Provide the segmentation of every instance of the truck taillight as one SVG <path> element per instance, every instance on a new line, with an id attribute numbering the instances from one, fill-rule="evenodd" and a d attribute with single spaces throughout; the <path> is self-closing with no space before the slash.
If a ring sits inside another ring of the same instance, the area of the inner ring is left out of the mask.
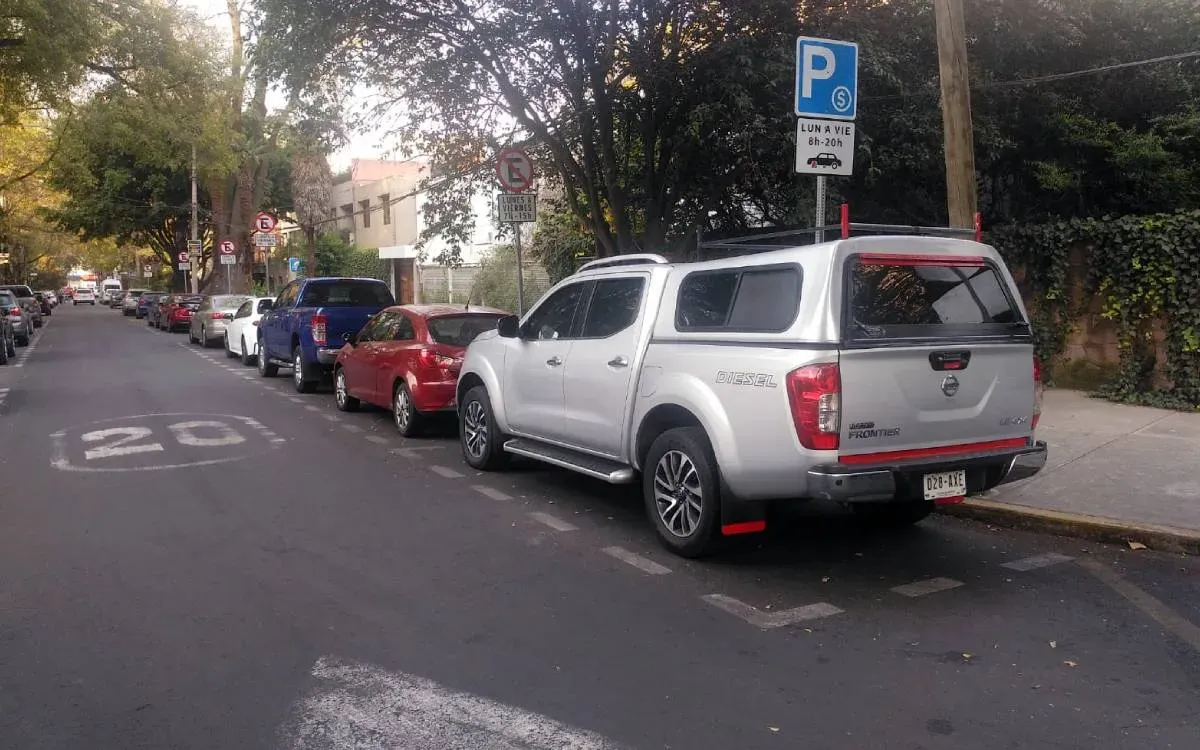
<path id="1" fill-rule="evenodd" d="M 1042 376 L 1042 366 L 1038 358 L 1034 355 L 1033 360 L 1033 373 L 1035 392 L 1035 398 L 1033 414 L 1031 422 L 1031 429 L 1036 429 L 1041 416 L 1044 394 L 1044 386 Z"/>
<path id="2" fill-rule="evenodd" d="M 327 316 L 322 313 L 317 313 L 312 316 L 311 323 L 313 342 L 318 346 L 325 346 L 327 343 Z"/>
<path id="3" fill-rule="evenodd" d="M 805 366 L 789 373 L 786 379 L 789 402 L 797 436 L 802 446 L 812 450 L 836 450 L 840 443 L 840 370 L 837 364 L 827 363 Z"/>
<path id="4" fill-rule="evenodd" d="M 452 367 L 458 363 L 458 360 L 453 357 L 442 354 L 427 348 L 422 348 L 418 354 L 418 358 L 421 364 L 427 368 L 447 368 Z"/>
<path id="5" fill-rule="evenodd" d="M 16 307 L 10 309 L 9 315 L 12 317 L 17 317 L 17 318 L 21 317 L 21 310 Z"/>

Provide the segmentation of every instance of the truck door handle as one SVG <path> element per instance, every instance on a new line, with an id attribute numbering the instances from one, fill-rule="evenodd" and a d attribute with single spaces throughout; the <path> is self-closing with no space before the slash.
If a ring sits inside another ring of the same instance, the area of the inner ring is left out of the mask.
<path id="1" fill-rule="evenodd" d="M 629 363 L 627 358 L 623 356 L 618 356 L 608 362 L 608 366 L 616 368 L 622 368 L 627 367 Z"/>
<path id="2" fill-rule="evenodd" d="M 546 361 L 546 365 L 553 367 L 557 367 L 562 364 L 562 360 L 558 356 L 554 356 Z"/>

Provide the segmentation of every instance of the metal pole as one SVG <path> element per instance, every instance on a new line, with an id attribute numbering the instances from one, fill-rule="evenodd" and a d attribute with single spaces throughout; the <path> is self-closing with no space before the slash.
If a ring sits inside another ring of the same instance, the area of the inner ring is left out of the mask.
<path id="1" fill-rule="evenodd" d="M 816 241 L 820 243 L 825 241 L 824 230 L 819 228 L 824 227 L 826 220 L 825 216 L 826 200 L 826 177 L 823 175 L 818 175 L 816 179 L 816 199 L 814 217 L 814 225 L 818 228 L 816 234 Z"/>
<path id="2" fill-rule="evenodd" d="M 520 224 L 516 222 L 515 243 L 515 247 L 517 271 L 517 286 L 518 306 L 517 313 L 518 317 L 523 316 L 524 308 L 524 295 L 523 272 L 521 240 Z"/>
<path id="3" fill-rule="evenodd" d="M 196 166 L 197 158 L 195 145 L 193 143 L 191 151 L 190 190 L 190 238 L 194 241 L 199 240 L 197 187 Z M 185 270 L 185 292 L 188 291 L 188 280 L 189 272 Z M 193 288 L 196 284 L 196 275 L 190 274 Z M 199 256 L 194 260 L 189 257 L 189 261 L 199 263 Z M 192 293 L 196 293 L 199 289 L 191 288 Z"/>
<path id="4" fill-rule="evenodd" d="M 265 273 L 266 295 L 271 296 L 271 280 L 269 263 L 269 259 L 271 248 L 264 248 L 264 267 Z"/>

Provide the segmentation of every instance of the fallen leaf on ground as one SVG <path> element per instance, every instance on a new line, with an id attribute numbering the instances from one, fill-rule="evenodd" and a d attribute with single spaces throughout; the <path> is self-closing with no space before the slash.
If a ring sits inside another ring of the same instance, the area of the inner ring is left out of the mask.
<path id="1" fill-rule="evenodd" d="M 1064 665 L 1070 667 L 1075 667 L 1077 666 L 1077 662 L 1076 662 L 1068 660 L 1063 662 Z"/>
<path id="2" fill-rule="evenodd" d="M 780 731 L 779 727 L 769 726 L 771 727 L 768 727 L 771 732 L 776 732 L 776 733 Z"/>
<path id="3" fill-rule="evenodd" d="M 1050 642 L 1049 640 L 1049 645 L 1052 649 L 1056 648 L 1057 644 L 1056 641 L 1052 640 Z"/>
<path id="4" fill-rule="evenodd" d="M 1131 541 L 1127 543 L 1131 550 L 1143 550 L 1148 549 L 1146 545 L 1139 542 Z"/>

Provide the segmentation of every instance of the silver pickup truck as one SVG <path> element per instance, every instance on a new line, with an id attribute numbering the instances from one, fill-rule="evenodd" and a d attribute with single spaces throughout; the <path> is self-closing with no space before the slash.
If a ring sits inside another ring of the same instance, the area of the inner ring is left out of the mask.
<path id="1" fill-rule="evenodd" d="M 1028 318 L 1010 274 L 993 248 L 966 240 L 894 235 L 854 238 L 715 261 L 673 264 L 655 255 L 620 256 L 591 262 L 550 290 L 521 320 L 509 315 L 469 346 L 458 383 L 461 446 L 466 463 L 480 470 L 499 470 L 512 455 L 535 459 L 614 483 L 641 481 L 647 513 L 665 547 L 684 557 L 710 553 L 723 537 L 765 530 L 767 500 L 814 499 L 842 502 L 877 523 L 914 524 L 942 504 L 1035 474 L 1046 464 L 1046 444 L 1033 440 L 1040 409 L 1041 383 Z"/>

